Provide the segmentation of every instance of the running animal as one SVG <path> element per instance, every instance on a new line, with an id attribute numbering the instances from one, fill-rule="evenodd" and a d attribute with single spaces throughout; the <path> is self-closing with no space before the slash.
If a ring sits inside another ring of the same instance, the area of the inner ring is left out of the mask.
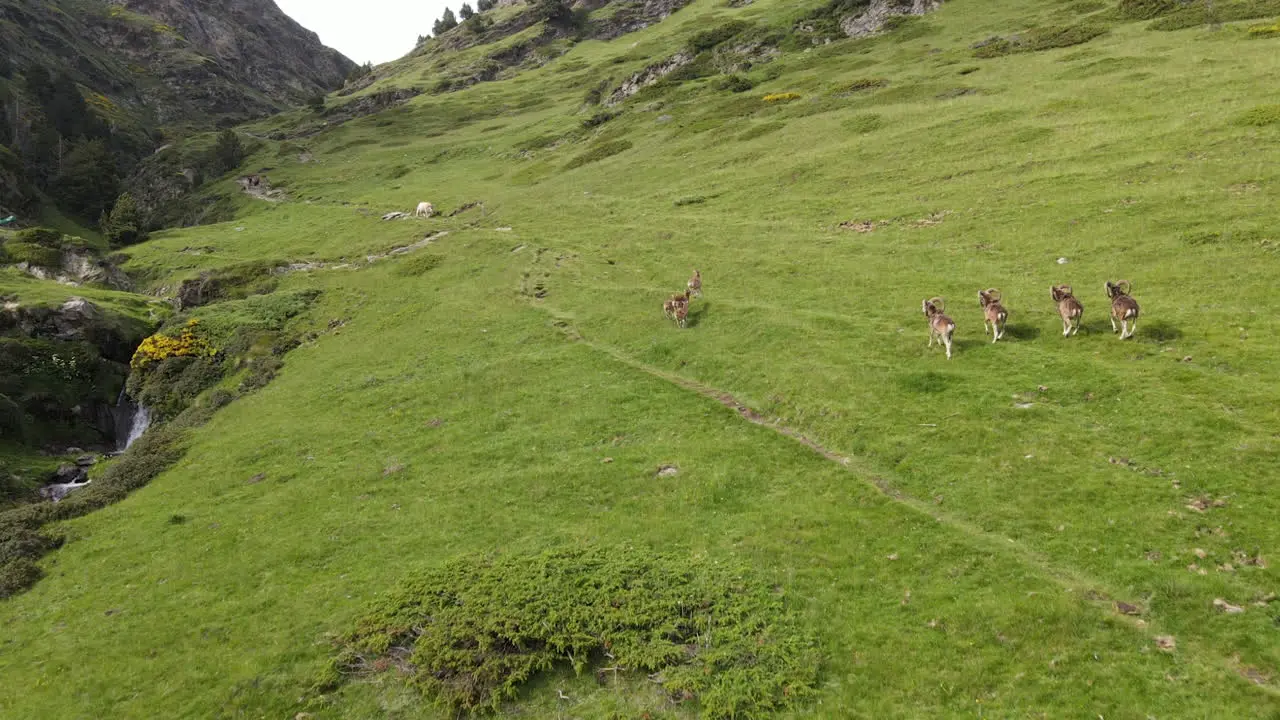
<path id="1" fill-rule="evenodd" d="M 1137 321 L 1140 313 L 1139 305 L 1131 296 L 1131 283 L 1125 279 L 1113 283 L 1109 281 L 1105 283 L 1105 289 L 1108 296 L 1111 300 L 1111 321 L 1113 332 L 1120 331 L 1120 340 L 1131 338 L 1136 330 Z M 1120 323 L 1119 329 L 1116 322 Z"/>
<path id="2" fill-rule="evenodd" d="M 955 324 L 949 317 L 944 314 L 944 300 L 938 296 L 923 301 L 922 308 L 929 325 L 929 346 L 931 348 L 936 338 L 946 349 L 946 355 L 949 360 L 952 356 L 952 339 L 955 328 Z"/>
<path id="3" fill-rule="evenodd" d="M 1004 336 L 1008 313 L 1001 303 L 1001 292 L 993 287 L 979 292 L 979 302 L 984 314 L 984 332 L 989 328 L 992 333 L 994 343 Z"/>
<path id="4" fill-rule="evenodd" d="M 1083 305 L 1074 297 L 1072 287 L 1068 285 L 1057 285 L 1051 287 L 1051 297 L 1056 302 L 1063 325 L 1063 337 L 1078 333 L 1083 312 Z"/>

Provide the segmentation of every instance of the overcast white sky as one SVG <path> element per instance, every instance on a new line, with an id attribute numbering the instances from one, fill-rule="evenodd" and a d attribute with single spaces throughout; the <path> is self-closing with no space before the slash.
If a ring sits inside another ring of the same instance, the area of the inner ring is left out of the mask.
<path id="1" fill-rule="evenodd" d="M 378 64 L 399 58 L 412 50 L 419 35 L 428 35 L 435 19 L 439 18 L 446 6 L 457 12 L 463 0 L 321 0 L 276 0 L 277 5 L 288 15 L 308 29 L 317 33 L 323 43 L 338 50 L 357 63 L 369 61 Z"/>

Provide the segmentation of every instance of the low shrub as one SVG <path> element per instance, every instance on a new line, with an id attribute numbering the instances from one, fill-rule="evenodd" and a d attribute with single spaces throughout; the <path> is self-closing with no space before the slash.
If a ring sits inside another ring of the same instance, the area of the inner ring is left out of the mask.
<path id="1" fill-rule="evenodd" d="M 846 93 L 856 93 L 879 89 L 889 86 L 888 80 L 881 78 L 861 78 L 851 83 L 846 89 Z"/>
<path id="2" fill-rule="evenodd" d="M 1237 123 L 1243 125 L 1257 127 L 1262 127 L 1280 124 L 1280 104 L 1273 104 L 1254 107 L 1237 118 Z"/>
<path id="3" fill-rule="evenodd" d="M 1248 31 L 1250 36 L 1255 38 L 1280 36 L 1280 21 L 1270 24 L 1255 25 L 1250 27 Z"/>
<path id="4" fill-rule="evenodd" d="M 720 79 L 716 84 L 717 89 L 736 93 L 747 92 L 755 87 L 755 83 L 749 79 L 740 75 L 733 74 Z"/>
<path id="5" fill-rule="evenodd" d="M 1195 0 L 1190 3 L 1181 4 L 1178 9 L 1157 19 L 1149 26 L 1151 30 L 1164 31 L 1172 31 L 1219 23 L 1259 19 L 1280 14 L 1280 0 L 1213 0 L 1209 3 L 1204 0 Z"/>
<path id="6" fill-rule="evenodd" d="M 785 92 L 781 93 L 768 94 L 763 97 L 763 101 L 769 104 L 781 104 L 791 102 L 802 97 L 800 94 L 793 92 Z"/>
<path id="7" fill-rule="evenodd" d="M 216 356 L 217 350 L 197 333 L 199 320 L 192 317 L 174 336 L 157 333 L 145 338 L 136 350 L 130 362 L 131 368 L 136 371 L 144 371 L 154 364 L 173 358 L 204 357 Z"/>
<path id="8" fill-rule="evenodd" d="M 34 562 L 26 558 L 0 564 L 0 599 L 8 598 L 21 592 L 33 585 L 42 577 L 42 572 Z"/>
<path id="9" fill-rule="evenodd" d="M 382 598 L 339 639 L 339 651 L 321 686 L 334 689 L 346 678 L 397 666 L 412 685 L 454 712 L 495 710 L 513 700 L 534 675 L 564 667 L 581 673 L 607 651 L 610 665 L 649 676 L 674 698 L 697 701 L 703 718 L 753 717 L 795 705 L 814 693 L 819 658 L 815 642 L 777 590 L 737 564 L 626 548 L 574 548 L 531 556 L 465 557 L 408 578 Z"/>
<path id="10" fill-rule="evenodd" d="M 1049 26 L 1031 29 L 1022 34 L 1005 38 L 996 36 L 973 45 L 975 57 L 987 59 L 1018 53 L 1035 52 L 1073 46 L 1088 42 L 1107 33 L 1107 29 L 1100 25 L 1079 24 L 1067 26 Z"/>
<path id="11" fill-rule="evenodd" d="M 1179 4 L 1176 0 L 1120 0 L 1117 10 L 1122 17 L 1133 20 L 1149 20 L 1169 13 L 1178 8 Z"/>
<path id="12" fill-rule="evenodd" d="M 571 170 L 587 164 L 599 161 L 623 152 L 633 147 L 633 143 L 626 140 L 614 140 L 600 143 L 569 161 L 565 166 L 565 170 Z"/>
<path id="13" fill-rule="evenodd" d="M 713 28 L 698 32 L 690 38 L 686 45 L 687 50 L 692 54 L 697 54 L 710 50 L 752 28 L 751 24 L 740 20 L 734 20 Z"/>
<path id="14" fill-rule="evenodd" d="M 591 129 L 602 125 L 617 117 L 621 113 L 612 111 L 600 111 L 581 121 L 581 126 L 585 129 Z"/>

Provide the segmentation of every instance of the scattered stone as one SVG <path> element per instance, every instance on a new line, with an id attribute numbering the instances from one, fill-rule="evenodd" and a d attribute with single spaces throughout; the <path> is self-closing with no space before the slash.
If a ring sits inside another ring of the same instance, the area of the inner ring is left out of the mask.
<path id="1" fill-rule="evenodd" d="M 122 609 L 116 608 L 105 610 L 104 615 L 109 617 L 118 614 L 122 612 Z"/>
<path id="2" fill-rule="evenodd" d="M 1025 403 L 1015 403 L 1014 407 L 1018 409 L 1029 409 L 1033 407 L 1034 403 L 1027 402 Z"/>
<path id="3" fill-rule="evenodd" d="M 675 476 L 679 473 L 679 469 L 672 465 L 663 465 L 658 468 L 656 475 L 658 477 L 671 477 Z"/>
<path id="4" fill-rule="evenodd" d="M 1244 567 L 1250 566 L 1262 568 L 1266 568 L 1268 565 L 1258 550 L 1252 555 L 1246 551 L 1242 550 L 1237 550 L 1232 553 L 1233 559 L 1237 565 Z"/>
<path id="5" fill-rule="evenodd" d="M 1150 562 L 1159 562 L 1162 558 L 1162 554 L 1158 551 L 1149 551 L 1144 554 L 1144 558 Z"/>
<path id="6" fill-rule="evenodd" d="M 511 232 L 513 227 L 508 226 L 498 227 L 493 229 L 497 232 Z"/>
<path id="7" fill-rule="evenodd" d="M 383 470 L 382 475 L 385 477 L 402 472 L 405 468 L 404 464 L 397 462 L 393 462 Z"/>
<path id="8" fill-rule="evenodd" d="M 1064 257 L 1059 257 L 1057 260 L 1057 264 L 1062 265 L 1064 265 L 1068 263 L 1068 259 Z"/>
<path id="9" fill-rule="evenodd" d="M 511 250 L 511 253 L 517 253 L 525 249 L 526 245 L 524 244 L 520 244 Z"/>
<path id="10" fill-rule="evenodd" d="M 839 227 L 843 229 L 853 230 L 860 233 L 870 233 L 876 229 L 876 224 L 871 221 L 859 221 L 849 220 L 851 221 L 842 222 Z"/>
<path id="11" fill-rule="evenodd" d="M 1115 605 L 1118 612 L 1125 615 L 1134 616 L 1140 615 L 1142 611 L 1139 607 L 1128 603 L 1117 601 Z"/>
<path id="12" fill-rule="evenodd" d="M 614 462 L 614 458 L 610 457 L 606 457 L 601 460 L 602 464 L 609 464 Z"/>
<path id="13" fill-rule="evenodd" d="M 887 556 L 887 560 L 895 561 L 900 557 L 897 553 L 893 553 Z"/>
<path id="14" fill-rule="evenodd" d="M 1176 648 L 1176 641 L 1174 637 L 1169 635 L 1161 635 L 1154 638 L 1155 643 L 1158 649 L 1165 652 L 1173 652 Z"/>
<path id="15" fill-rule="evenodd" d="M 394 211 L 383 215 L 381 219 L 385 221 L 400 219 L 408 217 L 408 213 L 398 211 Z"/>
<path id="16" fill-rule="evenodd" d="M 99 460 L 98 456 L 90 454 L 85 454 L 80 456 L 76 459 L 75 464 L 80 467 L 89 467 L 95 465 Z"/>
<path id="17" fill-rule="evenodd" d="M 1193 554 L 1198 558 L 1203 559 L 1207 557 L 1207 552 L 1200 548 L 1193 549 Z"/>
<path id="18" fill-rule="evenodd" d="M 246 484 L 257 484 L 265 480 L 267 476 L 266 473 L 258 473 L 253 476 L 246 481 Z"/>
<path id="19" fill-rule="evenodd" d="M 426 423 L 429 427 L 437 428 L 443 425 L 445 421 L 439 418 L 434 418 Z"/>
<path id="20" fill-rule="evenodd" d="M 1213 602 L 1214 608 L 1226 614 L 1241 614 L 1245 612 L 1245 608 L 1231 604 L 1221 598 L 1216 598 Z"/>
<path id="21" fill-rule="evenodd" d="M 1226 507 L 1228 504 L 1226 500 L 1220 498 L 1216 500 L 1207 495 L 1204 495 L 1191 499 L 1185 507 L 1190 510 L 1200 513 L 1204 513 L 1207 509 Z"/>

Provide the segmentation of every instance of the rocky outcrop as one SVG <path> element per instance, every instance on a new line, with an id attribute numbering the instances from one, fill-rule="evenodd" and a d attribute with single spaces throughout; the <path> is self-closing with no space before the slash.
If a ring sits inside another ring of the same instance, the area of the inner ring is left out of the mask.
<path id="1" fill-rule="evenodd" d="M 60 264 L 55 267 L 35 265 L 27 262 L 17 263 L 16 268 L 39 279 L 51 280 L 68 285 L 97 284 L 118 290 L 129 291 L 133 289 L 132 280 L 110 260 L 101 258 L 87 250 L 67 248 L 62 251 Z"/>
<path id="2" fill-rule="evenodd" d="M 856 15 L 852 15 L 841 19 L 840 26 L 845 35 L 852 38 L 868 36 L 880 32 L 893 17 L 924 15 L 937 9 L 943 0 L 872 0 L 866 11 Z"/>
<path id="3" fill-rule="evenodd" d="M 610 40 L 625 34 L 643 29 L 659 22 L 687 5 L 692 0 L 642 0 L 641 2 L 621 3 L 617 10 L 610 16 L 591 22 L 589 36 L 594 39 Z"/>
<path id="4" fill-rule="evenodd" d="M 647 67 L 643 70 L 632 75 L 610 94 L 604 103 L 607 107 L 617 105 L 646 87 L 656 83 L 677 70 L 693 61 L 694 56 L 687 52 L 683 51 L 663 61 Z"/>

